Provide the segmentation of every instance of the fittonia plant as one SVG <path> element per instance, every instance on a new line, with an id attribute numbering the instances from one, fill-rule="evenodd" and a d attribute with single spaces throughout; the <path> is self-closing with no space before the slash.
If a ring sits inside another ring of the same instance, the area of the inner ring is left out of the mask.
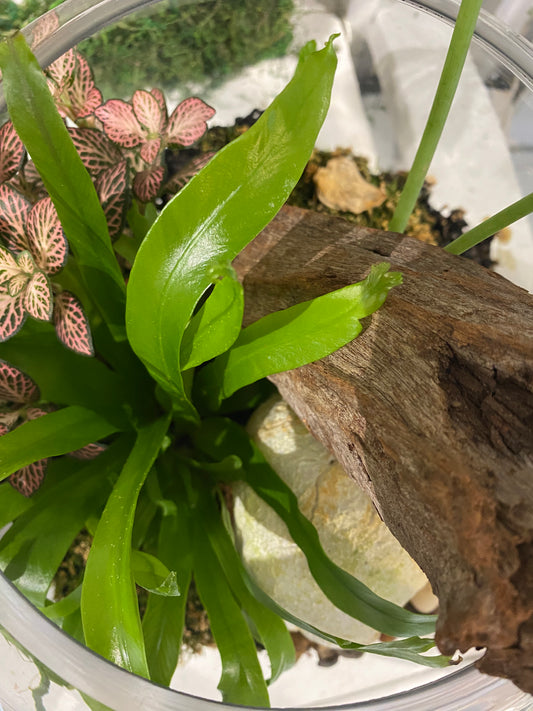
<path id="1" fill-rule="evenodd" d="M 0 480 L 0 524 L 13 523 L 0 541 L 0 567 L 43 612 L 98 653 L 137 674 L 167 685 L 176 667 L 183 630 L 187 594 L 192 578 L 206 610 L 222 660 L 221 691 L 226 702 L 268 706 L 267 686 L 256 655 L 255 639 L 265 647 L 271 662 L 271 680 L 294 662 L 294 649 L 282 617 L 340 646 L 407 659 L 430 666 L 446 666 L 449 658 L 423 654 L 434 646 L 432 640 L 419 637 L 433 632 L 436 617 L 414 614 L 381 598 L 326 558 L 314 526 L 299 512 L 295 496 L 265 461 L 238 422 L 262 394 L 262 378 L 322 358 L 358 336 L 362 320 L 380 307 L 402 276 L 378 264 L 363 281 L 266 317 L 242 329 L 243 291 L 230 263 L 269 222 L 283 204 L 306 165 L 327 110 L 336 61 L 331 39 L 319 52 L 312 43 L 304 47 L 293 79 L 251 129 L 220 151 L 187 183 L 203 162 L 187 165 L 178 176 L 166 176 L 164 150 L 190 146 L 202 136 L 214 111 L 196 96 L 185 100 L 168 116 L 164 95 L 157 89 L 135 91 L 131 101 L 113 100 L 104 103 L 85 59 L 73 49 L 42 73 L 21 34 L 0 45 L 0 65 L 11 120 L 0 131 Z M 339 609 L 397 640 L 365 647 L 331 636 L 290 615 L 266 595 L 248 575 L 234 546 L 223 496 L 224 486 L 235 479 L 244 480 L 277 512 L 304 553 L 317 584 Z M 85 527 L 94 537 L 82 582 L 69 596 L 53 604 L 46 598 L 54 576 L 74 537 Z M 153 200 L 187 182 L 158 215 Z M 135 583 L 149 591 L 147 606 L 141 621 Z"/>

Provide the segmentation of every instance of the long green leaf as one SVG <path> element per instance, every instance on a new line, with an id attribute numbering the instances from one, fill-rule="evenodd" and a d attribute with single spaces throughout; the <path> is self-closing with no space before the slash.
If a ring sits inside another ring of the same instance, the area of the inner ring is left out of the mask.
<path id="1" fill-rule="evenodd" d="M 239 477 L 251 486 L 254 490 L 284 521 L 292 538 L 305 555 L 312 575 L 319 586 L 332 603 L 347 614 L 369 626 L 392 636 L 405 637 L 434 633 L 436 616 L 412 613 L 376 595 L 365 585 L 331 561 L 323 550 L 317 531 L 311 522 L 300 512 L 296 496 L 265 460 L 261 453 L 237 423 L 219 418 L 203 421 L 195 440 L 197 447 L 218 460 L 234 453 L 242 460 L 244 474 Z"/>
<path id="2" fill-rule="evenodd" d="M 231 273 L 215 284 L 213 291 L 202 306 L 198 313 L 194 315 L 185 331 L 181 347 L 181 353 L 182 369 L 186 369 L 197 366 L 217 356 L 227 350 L 235 341 L 239 335 L 241 328 L 244 305 L 243 286 Z"/>
<path id="3" fill-rule="evenodd" d="M 242 608 L 251 619 L 261 642 L 268 653 L 271 665 L 271 677 L 268 683 L 272 683 L 295 663 L 295 651 L 293 643 L 287 628 L 280 617 L 256 599 L 246 584 L 244 568 L 233 543 L 223 523 L 213 499 L 205 492 L 201 500 L 201 513 L 208 538 L 234 594 Z"/>
<path id="4" fill-rule="evenodd" d="M 269 375 L 296 368 L 326 356 L 353 340 L 362 330 L 360 319 L 370 315 L 382 305 L 390 289 L 401 283 L 401 275 L 396 272 L 388 273 L 389 264 L 384 263 L 373 266 L 367 278 L 363 281 L 263 317 L 243 330 L 232 348 L 202 370 L 200 377 L 200 385 L 205 399 L 214 407 L 224 398 L 229 397 L 238 389 Z"/>
<path id="5" fill-rule="evenodd" d="M 69 453 L 116 432 L 119 428 L 92 411 L 78 406 L 70 406 L 25 423 L 0 438 L 0 481 L 22 467 L 41 459 Z"/>
<path id="6" fill-rule="evenodd" d="M 198 595 L 207 612 L 210 624 L 222 661 L 222 673 L 218 686 L 222 694 L 224 702 L 257 707 L 270 707 L 267 688 L 258 659 L 254 640 L 232 591 L 223 569 L 218 560 L 203 529 L 204 521 L 199 518 L 194 543 L 194 574 Z"/>
<path id="7" fill-rule="evenodd" d="M 179 596 L 181 594 L 178 586 L 176 572 L 168 569 L 159 559 L 152 555 L 142 551 L 132 549 L 131 556 L 132 571 L 136 584 L 148 591 L 158 595 L 173 597 Z"/>
<path id="8" fill-rule="evenodd" d="M 190 528 L 190 513 L 188 509 L 184 492 L 180 492 L 175 498 L 175 507 L 167 507 L 161 522 L 158 544 L 158 556 L 168 567 L 176 572 L 177 582 L 180 592 L 180 597 L 166 597 L 150 595 L 142 624 L 149 669 L 152 680 L 163 685 L 169 684 L 177 666 L 185 622 L 185 616 L 187 597 L 192 575 L 192 544 L 193 538 Z M 173 471 L 175 484 L 178 478 Z"/>
<path id="9" fill-rule="evenodd" d="M 34 604 L 43 605 L 50 584 L 63 557 L 89 516 L 98 514 L 111 488 L 111 479 L 117 475 L 127 455 L 130 442 L 128 437 L 122 437 L 96 459 L 88 463 L 71 460 L 70 473 L 52 486 L 32 496 L 33 506 L 18 518 L 0 541 L 0 566 Z"/>
<path id="10" fill-rule="evenodd" d="M 64 123 L 56 109 L 44 75 L 21 34 L 17 34 L 0 43 L 0 66 L 3 77 L 3 87 L 9 112 L 16 130 L 31 156 L 56 209 L 84 280 L 98 309 L 117 338 L 124 338 L 124 320 L 125 290 L 124 281 L 112 248 L 105 217 L 92 182 L 74 146 Z"/>
<path id="11" fill-rule="evenodd" d="M 91 649 L 124 668 L 145 677 L 149 676 L 142 634 L 138 605 L 131 568 L 131 539 L 136 503 L 143 483 L 159 452 L 169 424 L 169 417 L 163 417 L 139 431 L 135 443 L 109 498 L 97 528 L 87 563 L 83 585 L 81 610 L 86 643 Z"/>
<path id="12" fill-rule="evenodd" d="M 252 128 L 215 155 L 206 167 L 187 184 L 165 208 L 147 235 L 139 250 L 128 283 L 126 321 L 129 338 L 133 348 L 159 383 L 173 395 L 177 407 L 195 417 L 185 392 L 181 375 L 180 349 L 183 333 L 201 295 L 226 272 L 231 261 L 271 220 L 282 205 L 300 176 L 315 144 L 315 140 L 328 108 L 336 59 L 331 40 L 323 50 L 314 53 L 314 42 L 303 51 L 294 77 Z"/>

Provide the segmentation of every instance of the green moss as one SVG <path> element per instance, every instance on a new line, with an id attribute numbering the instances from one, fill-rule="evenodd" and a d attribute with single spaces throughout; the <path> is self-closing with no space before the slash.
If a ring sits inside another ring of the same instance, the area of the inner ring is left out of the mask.
<path id="1" fill-rule="evenodd" d="M 168 0 L 130 16 L 94 37 L 80 43 L 79 47 L 93 68 L 97 84 L 108 97 L 118 89 L 122 95 L 128 95 L 141 86 L 182 86 L 208 79 L 216 83 L 236 70 L 265 58 L 284 54 L 292 38 L 290 20 L 294 0 L 227 0 L 208 0 L 182 5 L 174 0 Z M 2 29 L 7 30 L 24 25 L 58 3 L 41 0 L 26 0 L 18 7 L 10 0 L 7 5 Z"/>

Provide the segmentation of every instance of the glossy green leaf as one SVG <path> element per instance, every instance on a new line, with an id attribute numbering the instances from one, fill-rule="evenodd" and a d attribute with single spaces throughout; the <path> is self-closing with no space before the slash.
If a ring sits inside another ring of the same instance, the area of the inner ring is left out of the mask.
<path id="1" fill-rule="evenodd" d="M 223 398 L 230 396 L 238 389 L 269 375 L 296 368 L 326 356 L 353 340 L 362 330 L 360 319 L 370 315 L 382 305 L 390 289 L 401 283 L 401 274 L 389 271 L 389 263 L 373 265 L 368 277 L 363 281 L 263 317 L 243 330 L 234 345 L 227 352 L 203 369 L 200 378 L 201 387 L 209 401 L 216 405 Z"/>
<path id="2" fill-rule="evenodd" d="M 193 316 L 184 333 L 181 349 L 181 356 L 182 369 L 188 369 L 199 365 L 219 355 L 228 349 L 235 341 L 239 335 L 241 328 L 244 305 L 243 287 L 233 273 L 224 277 L 216 283 L 212 292 L 197 313 Z"/>
<path id="3" fill-rule="evenodd" d="M 345 613 L 375 629 L 395 637 L 407 637 L 434 633 L 436 616 L 412 613 L 376 595 L 365 585 L 331 561 L 323 550 L 317 531 L 313 525 L 299 510 L 297 498 L 293 492 L 270 466 L 243 429 L 236 423 L 219 417 L 204 421 L 195 438 L 196 446 L 217 460 L 232 454 L 239 456 L 244 466 L 241 477 L 274 510 L 287 526 L 290 535 L 305 555 L 312 575 L 321 589 L 331 602 Z"/>
<path id="4" fill-rule="evenodd" d="M 33 506 L 33 500 L 24 496 L 7 483 L 0 485 L 0 529 L 17 518 L 17 517 Z"/>
<path id="5" fill-rule="evenodd" d="M 281 618 L 266 607 L 253 596 L 246 584 L 244 568 L 213 499 L 206 492 L 201 500 L 201 514 L 203 523 L 211 545 L 234 594 L 241 606 L 253 623 L 260 641 L 268 653 L 271 665 L 271 676 L 269 683 L 274 681 L 295 663 L 295 651 L 291 636 Z"/>
<path id="6" fill-rule="evenodd" d="M 399 658 L 414 662 L 420 665 L 433 668 L 444 668 L 454 663 L 448 656 L 438 654 L 426 655 L 424 653 L 435 649 L 435 641 L 431 638 L 422 638 L 418 636 L 366 645 L 356 643 L 337 637 L 317 628 L 306 621 L 297 617 L 279 605 L 258 586 L 244 568 L 243 576 L 247 586 L 257 599 L 269 609 L 291 624 L 311 634 L 343 649 L 370 653 L 382 656 Z"/>
<path id="7" fill-rule="evenodd" d="M 64 123 L 56 109 L 44 75 L 21 34 L 17 34 L 0 43 L 0 66 L 3 77 L 3 88 L 9 112 L 16 130 L 27 149 L 55 206 L 81 273 L 95 303 L 116 337 L 124 338 L 124 315 L 125 293 L 124 281 L 112 248 L 105 217 L 92 182 L 74 146 Z"/>
<path id="8" fill-rule="evenodd" d="M 80 406 L 69 406 L 25 423 L 0 438 L 0 481 L 22 467 L 39 460 L 72 452 L 116 432 L 119 428 L 94 412 Z"/>
<path id="9" fill-rule="evenodd" d="M 67 617 L 80 609 L 81 599 L 82 585 L 78 585 L 73 591 L 58 601 L 51 604 L 46 604 L 40 607 L 40 611 L 49 619 L 59 624 Z"/>
<path id="10" fill-rule="evenodd" d="M 99 512 L 111 488 L 111 479 L 118 474 L 127 454 L 131 443 L 128 437 L 122 437 L 92 462 L 69 460 L 69 474 L 47 489 L 34 495 L 32 507 L 18 518 L 0 541 L 0 566 L 5 573 L 34 604 L 43 605 L 46 594 L 58 567 L 75 537 L 82 528 L 87 517 Z"/>
<path id="11" fill-rule="evenodd" d="M 185 492 L 181 491 L 175 498 L 174 507 L 170 506 L 170 501 L 165 505 L 166 515 L 163 515 L 160 528 L 157 555 L 168 568 L 176 571 L 177 583 L 181 593 L 180 597 L 166 597 L 150 595 L 142 623 L 149 669 L 152 680 L 163 685 L 169 684 L 177 666 L 184 628 L 187 597 L 192 575 L 192 543 L 193 537 L 191 532 L 190 511 L 187 506 Z M 174 484 L 177 478 L 174 473 Z"/>
<path id="12" fill-rule="evenodd" d="M 51 325 L 34 322 L 28 322 L 23 330 L 13 338 L 0 345 L 0 357 L 19 368 L 33 379 L 39 386 L 42 399 L 58 406 L 65 405 L 80 405 L 99 413 L 122 428 L 128 427 L 128 416 L 124 408 L 129 399 L 129 390 L 119 376 L 98 359 L 81 356 L 65 348 L 58 340 Z"/>
<path id="13" fill-rule="evenodd" d="M 109 498 L 97 528 L 87 563 L 82 592 L 82 618 L 86 643 L 90 648 L 116 664 L 142 676 L 149 676 L 143 640 L 138 605 L 131 568 L 131 538 L 136 505 L 140 490 L 159 452 L 169 424 L 169 417 L 163 417 L 139 431 L 135 443 Z"/>
<path id="14" fill-rule="evenodd" d="M 218 686 L 224 702 L 250 706 L 268 707 L 270 705 L 267 688 L 259 663 L 253 637 L 233 593 L 229 582 L 204 530 L 204 521 L 200 517 L 195 535 L 194 546 L 194 574 L 197 591 L 201 601 L 207 612 L 211 629 L 219 651 L 222 663 L 222 673 Z"/>
<path id="15" fill-rule="evenodd" d="M 181 377 L 180 346 L 185 329 L 201 296 L 223 275 L 234 258 L 271 220 L 284 202 L 303 171 L 328 108 L 336 59 L 331 40 L 323 50 L 314 53 L 314 43 L 303 52 L 293 79 L 251 128 L 219 152 L 166 206 L 142 243 L 133 267 L 128 285 L 126 323 L 130 342 L 153 376 L 174 398 L 176 407 L 194 417 Z"/>
<path id="16" fill-rule="evenodd" d="M 134 579 L 137 585 L 154 594 L 171 597 L 175 597 L 181 594 L 178 586 L 176 572 L 170 570 L 156 557 L 145 552 L 133 549 L 131 553 L 131 562 Z"/>

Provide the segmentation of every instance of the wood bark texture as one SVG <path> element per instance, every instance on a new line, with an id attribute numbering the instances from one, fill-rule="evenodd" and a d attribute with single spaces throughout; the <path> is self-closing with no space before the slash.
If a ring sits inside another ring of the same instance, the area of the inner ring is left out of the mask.
<path id="1" fill-rule="evenodd" d="M 479 265 L 402 235 L 357 227 L 342 219 L 287 206 L 234 263 L 244 284 L 246 300 L 245 324 L 276 310 L 363 279 L 372 264 L 384 261 L 403 273 L 404 283 L 391 291 L 384 307 L 366 321 L 360 337 L 326 359 L 270 378 L 313 434 L 330 449 L 347 472 L 369 493 L 386 524 L 426 573 L 440 601 L 436 643 L 448 655 L 474 647 L 488 648 L 478 665 L 483 672 L 512 679 L 521 688 L 533 694 L 533 296 Z"/>

